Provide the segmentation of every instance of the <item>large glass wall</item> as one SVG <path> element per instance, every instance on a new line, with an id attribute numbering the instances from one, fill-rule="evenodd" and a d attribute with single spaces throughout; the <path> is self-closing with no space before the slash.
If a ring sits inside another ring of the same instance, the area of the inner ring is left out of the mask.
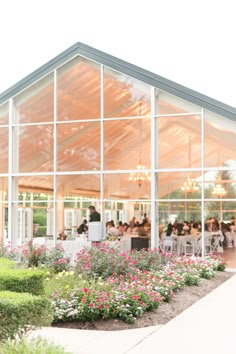
<path id="1" fill-rule="evenodd" d="M 7 102 L 0 107 L 0 175 L 1 187 L 0 191 L 2 216 L 0 222 L 1 234 L 0 238 L 7 237 L 14 243 L 26 241 L 33 236 L 52 236 L 55 240 L 61 232 L 65 231 L 72 236 L 76 234 L 76 229 L 88 215 L 88 206 L 92 204 L 101 213 L 103 221 L 115 220 L 116 225 L 120 221 L 129 223 L 134 218 L 141 223 L 145 212 L 151 221 L 151 234 L 152 246 L 158 246 L 160 225 L 166 229 L 169 222 L 173 220 L 203 223 L 214 215 L 221 221 L 229 221 L 236 213 L 236 158 L 235 154 L 236 134 L 236 123 L 126 75 L 82 57 L 75 57 L 14 97 L 11 103 Z M 9 105 L 13 114 L 9 118 Z"/>

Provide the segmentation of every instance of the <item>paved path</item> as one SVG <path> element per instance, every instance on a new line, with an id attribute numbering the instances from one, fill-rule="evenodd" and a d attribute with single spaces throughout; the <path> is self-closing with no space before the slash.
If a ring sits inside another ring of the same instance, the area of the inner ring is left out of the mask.
<path id="1" fill-rule="evenodd" d="M 59 344 L 63 345 L 66 349 L 74 354 L 158 354 L 156 353 L 166 354 L 236 354 L 236 346 L 234 342 L 236 330 L 236 274 L 216 289 L 183 312 L 178 316 L 163 326 L 155 326 L 138 329 L 119 331 L 95 331 L 55 328 L 44 328 L 34 332 L 34 335 L 40 335 L 46 337 Z"/>

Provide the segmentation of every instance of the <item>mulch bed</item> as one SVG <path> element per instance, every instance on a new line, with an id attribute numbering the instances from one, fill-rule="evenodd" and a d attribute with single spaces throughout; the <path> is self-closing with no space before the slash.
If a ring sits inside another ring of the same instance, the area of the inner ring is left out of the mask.
<path id="1" fill-rule="evenodd" d="M 134 324 L 128 324 L 118 319 L 100 320 L 93 322 L 66 322 L 53 324 L 53 327 L 80 329 L 91 330 L 102 330 L 106 331 L 131 329 L 165 324 L 178 315 L 190 306 L 209 293 L 234 275 L 236 273 L 226 272 L 217 272 L 214 278 L 207 280 L 202 278 L 199 286 L 193 286 L 189 287 L 187 286 L 176 294 L 170 303 L 162 303 L 156 310 L 149 312 L 145 312 L 141 318 L 138 318 Z"/>

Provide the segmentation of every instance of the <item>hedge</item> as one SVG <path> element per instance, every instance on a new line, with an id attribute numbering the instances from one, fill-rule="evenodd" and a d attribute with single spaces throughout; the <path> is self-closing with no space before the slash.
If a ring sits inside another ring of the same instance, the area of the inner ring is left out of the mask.
<path id="1" fill-rule="evenodd" d="M 31 269 L 13 269 L 15 270 L 7 269 L 3 269 L 0 273 L 0 291 L 6 291 L 4 290 L 11 291 L 21 293 L 30 293 L 34 295 L 40 295 L 44 294 L 44 288 L 43 281 L 45 274 L 43 271 Z"/>
<path id="2" fill-rule="evenodd" d="M 30 294 L 24 293 L 16 293 L 5 291 L 0 293 L 0 341 L 4 340 L 8 338 L 14 338 L 19 332 L 21 330 L 25 328 L 25 326 L 47 326 L 51 324 L 52 320 L 52 313 L 51 302 L 47 298 L 38 296 L 34 296 Z"/>
<path id="3" fill-rule="evenodd" d="M 0 257 L 0 273 L 3 270 L 8 269 L 15 268 L 15 262 L 6 258 Z"/>

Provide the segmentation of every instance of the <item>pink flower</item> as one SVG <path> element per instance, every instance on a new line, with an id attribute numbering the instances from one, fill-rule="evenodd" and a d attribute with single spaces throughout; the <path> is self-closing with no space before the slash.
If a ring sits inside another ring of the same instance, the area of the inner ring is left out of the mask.
<path id="1" fill-rule="evenodd" d="M 88 293 L 89 289 L 88 291 L 88 288 L 84 288 L 83 291 L 86 293 Z"/>
<path id="2" fill-rule="evenodd" d="M 132 300 L 138 300 L 139 298 L 139 296 L 138 295 L 134 295 L 132 298 L 134 299 Z"/>
<path id="3" fill-rule="evenodd" d="M 89 305 L 90 308 L 93 308 L 94 306 L 95 305 L 91 302 Z"/>

